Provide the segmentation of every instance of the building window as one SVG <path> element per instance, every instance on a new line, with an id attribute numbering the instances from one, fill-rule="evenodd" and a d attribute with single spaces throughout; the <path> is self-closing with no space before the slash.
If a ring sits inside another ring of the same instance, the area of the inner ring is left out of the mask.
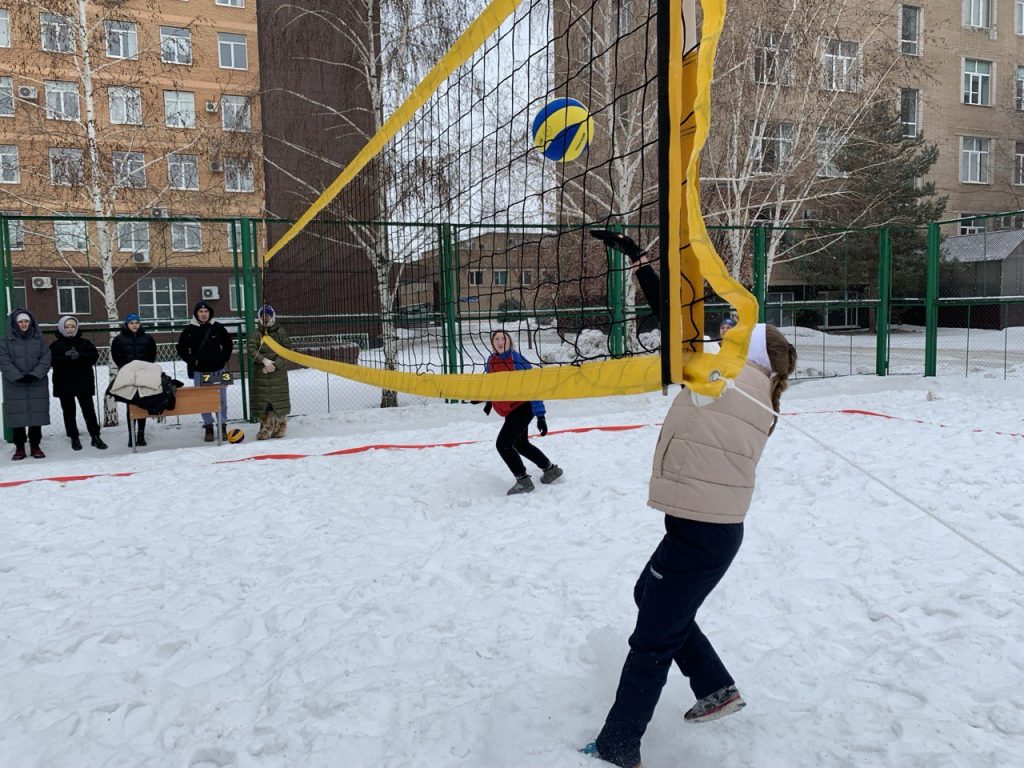
<path id="1" fill-rule="evenodd" d="M 248 68 L 247 57 L 247 43 L 245 35 L 226 33 L 218 33 L 219 64 L 220 68 L 244 70 Z"/>
<path id="2" fill-rule="evenodd" d="M 493 272 L 493 284 L 496 286 L 504 286 L 508 284 L 508 269 L 495 269 Z"/>
<path id="3" fill-rule="evenodd" d="M 481 270 L 469 270 L 469 285 L 478 287 L 484 285 L 484 272 Z"/>
<path id="4" fill-rule="evenodd" d="M 50 175 L 52 184 L 58 186 L 82 186 L 84 182 L 85 170 L 83 149 L 74 148 L 49 148 Z"/>
<path id="5" fill-rule="evenodd" d="M 86 252 L 88 244 L 86 221 L 72 220 L 61 221 L 53 221 L 55 245 L 58 251 L 69 251 Z"/>
<path id="6" fill-rule="evenodd" d="M 111 124 L 121 124 L 142 125 L 142 108 L 141 89 L 136 87 L 112 86 L 108 88 L 109 115 Z"/>
<path id="7" fill-rule="evenodd" d="M 202 250 L 201 226 L 200 222 L 172 222 L 171 226 L 172 246 L 172 250 L 178 252 L 197 252 Z"/>
<path id="8" fill-rule="evenodd" d="M 1018 66 L 1016 70 L 1015 89 L 1015 106 L 1017 111 L 1024 111 L 1024 67 Z"/>
<path id="9" fill-rule="evenodd" d="M 187 284 L 185 277 L 149 277 L 138 280 L 137 287 L 139 313 L 142 320 L 159 320 L 184 319 L 189 317 L 186 292 Z"/>
<path id="10" fill-rule="evenodd" d="M 228 293 L 229 291 L 229 310 L 236 312 L 246 312 L 245 306 L 244 281 L 232 275 L 229 279 Z"/>
<path id="11" fill-rule="evenodd" d="M 176 128 L 194 128 L 196 120 L 195 105 L 195 96 L 193 92 L 164 91 L 165 123 L 167 127 Z"/>
<path id="12" fill-rule="evenodd" d="M 965 59 L 963 66 L 963 104 L 989 106 L 991 102 L 990 86 L 992 71 L 992 63 L 988 61 L 971 59 Z"/>
<path id="13" fill-rule="evenodd" d="M 986 219 L 980 218 L 981 214 L 962 213 L 959 228 L 959 234 L 963 235 L 976 234 L 982 233 L 987 231 L 986 223 Z"/>
<path id="14" fill-rule="evenodd" d="M 230 95 L 221 96 L 220 106 L 222 118 L 223 131 L 246 132 L 251 132 L 251 110 L 249 97 Z"/>
<path id="15" fill-rule="evenodd" d="M 199 190 L 198 169 L 198 158 L 194 155 L 172 154 L 167 154 L 168 178 L 168 184 L 172 189 L 187 190 Z"/>
<path id="16" fill-rule="evenodd" d="M 960 181 L 964 183 L 976 183 L 987 184 L 989 180 L 988 165 L 989 159 L 990 139 L 975 137 L 961 137 L 961 144 Z"/>
<path id="17" fill-rule="evenodd" d="M 0 77 L 0 117 L 13 117 L 15 114 L 15 108 L 13 82 L 13 78 L 9 77 Z"/>
<path id="18" fill-rule="evenodd" d="M 145 161 L 143 152 L 132 152 L 116 151 L 112 153 L 114 182 L 117 188 L 145 188 L 147 184 L 145 168 Z"/>
<path id="19" fill-rule="evenodd" d="M 182 28 L 160 26 L 161 42 L 161 61 L 165 63 L 185 65 L 192 65 L 192 46 L 190 29 Z"/>
<path id="20" fill-rule="evenodd" d="M 104 22 L 106 41 L 106 54 L 108 58 L 121 59 L 138 59 L 138 44 L 136 23 L 110 20 Z"/>
<path id="21" fill-rule="evenodd" d="M 855 42 L 836 40 L 826 40 L 822 56 L 824 88 L 831 91 L 856 91 L 858 87 L 857 66 L 859 45 Z"/>
<path id="22" fill-rule="evenodd" d="M 42 12 L 40 16 L 41 28 L 41 40 L 42 50 L 59 53 L 74 53 L 75 45 L 71 19 L 67 17 Z"/>
<path id="23" fill-rule="evenodd" d="M 79 97 L 76 84 L 72 82 L 58 81 L 45 81 L 46 117 L 51 120 L 76 121 L 80 120 L 80 112 Z"/>
<path id="24" fill-rule="evenodd" d="M 240 8 L 244 8 L 244 0 L 216 0 L 215 4 L 218 5 L 223 6 Z"/>
<path id="25" fill-rule="evenodd" d="M 225 157 L 224 162 L 225 192 L 254 192 L 254 176 L 253 165 L 251 161 L 239 158 Z"/>
<path id="26" fill-rule="evenodd" d="M 972 28 L 988 29 L 990 26 L 990 0 L 963 0 L 963 21 L 965 26 Z"/>
<path id="27" fill-rule="evenodd" d="M 793 125 L 788 123 L 757 123 L 755 127 L 755 150 L 757 154 L 758 173 L 768 173 L 776 171 L 787 166 L 792 156 L 793 150 Z"/>
<path id="28" fill-rule="evenodd" d="M 916 138 L 920 133 L 919 110 L 919 91 L 916 89 L 901 89 L 900 96 L 900 109 L 902 129 L 902 135 L 906 138 Z"/>
<path id="29" fill-rule="evenodd" d="M 17 145 L 0 145 L 0 183 L 5 184 L 16 184 L 20 183 L 20 167 L 18 149 Z"/>
<path id="30" fill-rule="evenodd" d="M 836 158 L 845 144 L 845 137 L 838 135 L 833 131 L 823 127 L 819 127 L 816 134 L 816 153 L 818 168 L 817 173 L 818 177 L 841 178 L 849 175 L 840 169 L 836 162 Z"/>
<path id="31" fill-rule="evenodd" d="M 1016 35 L 1024 35 L 1024 0 L 1015 0 L 1015 6 L 1014 27 Z"/>
<path id="32" fill-rule="evenodd" d="M 1024 185 L 1024 141 L 1015 141 L 1015 162 L 1013 182 L 1016 185 Z"/>
<path id="33" fill-rule="evenodd" d="M 117 222 L 117 229 L 118 249 L 122 252 L 130 252 L 134 254 L 144 254 L 145 258 L 135 260 L 142 262 L 148 261 L 150 248 L 149 226 L 147 222 L 129 222 Z"/>
<path id="34" fill-rule="evenodd" d="M 0 9 L 0 47 L 11 47 L 9 14 L 7 10 L 3 9 Z"/>
<path id="35" fill-rule="evenodd" d="M 57 278 L 57 289 L 58 312 L 62 315 L 91 314 L 91 302 L 90 289 L 87 284 L 80 280 L 73 278 Z"/>
<path id="36" fill-rule="evenodd" d="M 900 44 L 902 54 L 910 56 L 919 56 L 921 51 L 921 37 L 922 27 L 921 23 L 922 11 L 920 7 L 902 4 L 900 22 Z"/>
<path id="37" fill-rule="evenodd" d="M 756 32 L 757 37 L 753 59 L 753 79 L 756 83 L 772 85 L 792 85 L 792 42 L 791 35 L 773 31 Z"/>
<path id="38" fill-rule="evenodd" d="M 0 211 L 0 215 L 7 217 L 16 217 L 14 218 L 7 218 L 7 232 L 9 239 L 9 247 L 12 251 L 24 249 L 24 236 L 25 232 L 23 219 L 17 218 L 21 215 L 19 211 L 8 210 L 4 211 Z"/>
<path id="39" fill-rule="evenodd" d="M 25 280 L 22 278 L 13 278 L 12 293 L 13 308 L 28 308 L 27 299 L 27 294 Z"/>
<path id="40" fill-rule="evenodd" d="M 531 286 L 533 283 L 533 270 L 522 270 L 520 274 L 520 284 L 523 286 Z"/>

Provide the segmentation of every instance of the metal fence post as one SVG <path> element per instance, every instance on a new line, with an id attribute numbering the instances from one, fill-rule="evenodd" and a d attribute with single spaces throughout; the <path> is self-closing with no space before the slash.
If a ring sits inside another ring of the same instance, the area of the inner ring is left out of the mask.
<path id="1" fill-rule="evenodd" d="M 608 340 L 610 353 L 613 358 L 621 357 L 625 352 L 625 292 L 623 254 L 617 249 L 606 247 L 606 255 L 608 262 L 607 293 L 611 324 Z M 624 228 L 616 223 L 608 228 L 612 231 L 621 233 Z"/>
<path id="2" fill-rule="evenodd" d="M 754 228 L 752 239 L 753 243 L 752 274 L 753 289 L 752 291 L 758 303 L 758 321 L 764 323 L 766 316 L 765 312 L 766 290 L 766 260 L 767 242 L 765 226 L 758 226 Z"/>
<path id="3" fill-rule="evenodd" d="M 938 223 L 930 223 L 928 227 L 927 246 L 926 311 L 925 362 L 924 376 L 929 377 L 936 377 L 937 361 L 937 337 L 939 305 L 940 232 Z"/>
<path id="4" fill-rule="evenodd" d="M 456 315 L 458 304 L 458 269 L 454 262 L 454 255 L 452 247 L 452 224 L 445 222 L 438 227 L 441 281 L 439 302 L 441 307 L 445 354 L 442 358 L 443 373 L 457 373 L 458 365 L 456 323 Z"/>
<path id="5" fill-rule="evenodd" d="M 252 362 L 249 358 L 246 349 L 246 341 L 254 336 L 255 293 L 253 289 L 253 243 L 251 222 L 249 218 L 242 218 L 240 223 L 241 231 L 241 246 L 243 289 L 244 300 L 242 306 L 244 337 L 239 344 L 240 368 L 243 378 L 242 400 L 243 418 L 254 422 L 254 415 L 249 413 L 249 394 L 248 390 L 252 377 Z"/>
<path id="6" fill-rule="evenodd" d="M 0 215 L 0 327 L 0 340 L 6 337 L 8 324 L 7 319 L 13 309 L 10 305 L 13 298 L 13 269 L 9 236 L 9 226 L 7 217 Z M 3 440 L 10 443 L 13 439 L 13 431 L 7 424 L 5 419 L 1 413 Z"/>
<path id="7" fill-rule="evenodd" d="M 878 304 L 876 315 L 876 375 L 881 376 L 887 375 L 888 367 L 889 333 L 891 290 L 891 232 L 886 226 L 879 231 Z"/>

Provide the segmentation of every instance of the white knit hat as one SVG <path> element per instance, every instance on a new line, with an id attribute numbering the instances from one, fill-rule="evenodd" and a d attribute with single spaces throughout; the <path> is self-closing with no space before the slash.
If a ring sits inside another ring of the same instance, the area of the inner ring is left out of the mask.
<path id="1" fill-rule="evenodd" d="M 24 312 L 20 312 L 16 316 L 14 321 L 19 322 L 22 320 L 31 321 L 31 317 L 28 313 Z"/>

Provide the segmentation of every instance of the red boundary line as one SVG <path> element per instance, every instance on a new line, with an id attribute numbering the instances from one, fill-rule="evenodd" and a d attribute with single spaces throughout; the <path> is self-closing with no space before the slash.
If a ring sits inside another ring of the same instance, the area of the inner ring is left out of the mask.
<path id="1" fill-rule="evenodd" d="M 479 444 L 478 440 L 420 444 L 372 444 L 336 450 L 321 454 L 263 454 L 235 459 L 227 459 L 211 462 L 215 464 L 226 464 L 256 461 L 281 460 L 295 460 L 313 457 L 327 457 L 349 455 L 375 450 L 421 450 L 435 448 L 448 448 Z M 961 427 L 860 409 L 839 409 L 833 410 L 791 412 L 782 414 L 788 416 L 831 414 L 858 415 L 955 429 Z M 16 487 L 34 482 L 46 482 L 69 483 L 103 477 L 127 477 L 135 475 L 135 471 L 115 473 L 102 473 L 34 478 L 0 482 L 0 489 Z M 550 431 L 548 435 L 569 434 L 579 434 L 596 431 L 607 432 L 619 432 L 646 428 L 661 425 L 655 424 L 614 425 L 570 428 Z M 997 436 L 1024 437 L 1024 433 L 994 431 L 981 428 L 970 428 L 971 433 L 993 432 Z"/>

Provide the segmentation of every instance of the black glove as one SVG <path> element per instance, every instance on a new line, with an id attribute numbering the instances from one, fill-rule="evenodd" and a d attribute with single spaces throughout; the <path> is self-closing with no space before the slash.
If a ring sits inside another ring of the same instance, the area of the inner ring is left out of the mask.
<path id="1" fill-rule="evenodd" d="M 15 381 L 18 383 L 31 383 L 37 380 L 36 376 L 32 374 L 26 374 Z"/>
<path id="2" fill-rule="evenodd" d="M 546 436 L 548 432 L 548 427 L 545 416 L 537 416 L 537 425 L 541 436 Z"/>
<path id="3" fill-rule="evenodd" d="M 72 360 L 76 360 L 80 357 L 80 353 L 75 349 L 71 348 L 65 352 L 65 356 Z"/>
<path id="4" fill-rule="evenodd" d="M 590 230 L 590 235 L 600 240 L 607 246 L 623 253 L 633 262 L 636 262 L 647 252 L 638 246 L 634 240 L 625 234 L 609 230 L 597 229 L 595 230 Z"/>
<path id="5" fill-rule="evenodd" d="M 486 415 L 490 415 L 492 408 L 492 403 L 491 401 L 487 401 L 484 406 L 483 410 Z"/>

